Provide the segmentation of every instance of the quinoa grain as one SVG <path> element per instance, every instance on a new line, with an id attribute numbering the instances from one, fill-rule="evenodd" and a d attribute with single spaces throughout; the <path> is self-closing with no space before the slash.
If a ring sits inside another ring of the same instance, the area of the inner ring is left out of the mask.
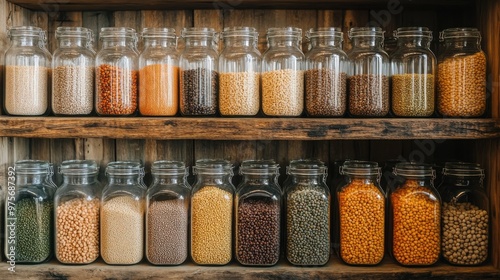
<path id="1" fill-rule="evenodd" d="M 300 116 L 303 110 L 304 104 L 304 72 L 302 71 L 286 69 L 287 70 L 280 70 L 270 71 L 262 73 L 262 105 L 263 113 L 268 116 Z"/>
<path id="2" fill-rule="evenodd" d="M 219 93 L 219 106 L 220 114 L 224 116 L 252 116 L 258 113 L 260 105 L 260 74 L 253 72 L 237 72 L 233 73 L 220 73 L 220 79 L 219 84 L 220 88 Z"/>

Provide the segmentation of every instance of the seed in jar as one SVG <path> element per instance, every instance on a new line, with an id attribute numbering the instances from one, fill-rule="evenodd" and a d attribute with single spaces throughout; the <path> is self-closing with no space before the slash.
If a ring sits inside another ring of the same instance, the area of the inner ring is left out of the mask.
<path id="1" fill-rule="evenodd" d="M 98 67 L 96 71 L 96 93 L 97 97 L 96 104 L 96 110 L 99 115 L 130 115 L 134 114 L 137 108 L 138 80 L 138 75 L 137 71 L 133 70 L 124 69 L 106 64 L 103 64 Z"/>
<path id="2" fill-rule="evenodd" d="M 383 193 L 373 183 L 360 179 L 354 179 L 338 193 L 340 224 L 340 256 L 344 262 L 349 264 L 364 265 L 371 265 L 378 264 L 382 259 L 384 255 L 385 207 L 385 198 Z"/>
<path id="3" fill-rule="evenodd" d="M 165 64 L 152 64 L 141 68 L 139 74 L 139 110 L 142 115 L 149 116 L 172 116 L 176 115 L 178 108 L 178 89 L 179 69 L 177 66 Z"/>
<path id="4" fill-rule="evenodd" d="M 42 115 L 48 110 L 48 104 L 49 74 L 49 69 L 41 66 L 17 66 L 7 65 L 5 68 L 5 89 L 4 106 L 8 114 L 13 115 L 24 115 L 29 116 L 38 115 Z"/>
<path id="5" fill-rule="evenodd" d="M 434 75 L 430 74 L 398 74 L 392 76 L 392 110 L 396 116 L 409 117 L 426 117 L 432 115 L 434 111 L 434 101 L 435 97 L 434 82 Z"/>
<path id="6" fill-rule="evenodd" d="M 259 94 L 260 84 L 260 74 L 253 72 L 230 72 L 226 73 L 220 73 L 219 88 L 220 86 L 219 95 L 219 106 L 220 114 L 224 116 L 252 116 L 258 113 L 260 105 L 260 98 Z"/>
<path id="7" fill-rule="evenodd" d="M 439 199 L 435 197 L 429 188 L 420 185 L 420 181 L 407 179 L 402 187 L 397 189 L 391 194 L 392 222 L 393 241 L 392 249 L 393 255 L 397 262 L 403 265 L 432 265 L 438 260 L 440 252 L 441 242 L 440 244 L 441 219 Z"/>
<path id="8" fill-rule="evenodd" d="M 348 78 L 349 96 L 349 110 L 350 114 L 355 116 L 376 117 L 381 117 L 386 115 L 389 110 L 389 78 L 384 75 L 362 74 L 360 75 L 355 75 Z"/>
<path id="9" fill-rule="evenodd" d="M 338 73 L 329 69 L 312 69 L 305 72 L 306 96 L 306 110 L 309 116 L 341 116 L 345 113 L 346 107 L 346 74 L 341 72 Z"/>
<path id="10" fill-rule="evenodd" d="M 483 52 L 479 52 L 472 55 L 464 55 L 448 58 L 438 63 L 438 110 L 442 115 L 450 117 L 475 117 L 480 116 L 485 112 L 486 104 L 486 58 Z"/>
<path id="11" fill-rule="evenodd" d="M 87 115 L 91 113 L 93 108 L 94 74 L 94 68 L 86 66 L 58 66 L 53 71 L 52 80 L 52 109 L 55 115 Z"/>
<path id="12" fill-rule="evenodd" d="M 484 210 L 468 202 L 462 203 L 443 203 L 443 221 L 442 253 L 444 258 L 452 264 L 463 265 L 475 265 L 483 263 L 487 259 L 488 253 L 489 215 L 487 210 Z M 465 228 L 468 230 L 463 230 Z"/>
<path id="13" fill-rule="evenodd" d="M 303 71 L 287 69 L 285 70 L 280 70 L 270 71 L 262 73 L 262 104 L 263 114 L 270 116 L 300 116 L 303 110 L 304 104 L 304 75 Z"/>
<path id="14" fill-rule="evenodd" d="M 184 70 L 180 70 L 180 107 L 182 115 L 215 115 L 217 112 L 218 102 L 217 98 L 218 94 L 218 82 L 219 76 L 218 72 L 204 68 L 196 68 L 198 69 Z"/>

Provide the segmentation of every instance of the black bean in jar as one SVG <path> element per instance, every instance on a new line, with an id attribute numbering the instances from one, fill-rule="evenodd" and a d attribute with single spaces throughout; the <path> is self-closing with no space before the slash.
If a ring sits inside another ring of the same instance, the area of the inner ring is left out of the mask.
<path id="1" fill-rule="evenodd" d="M 196 68 L 198 69 L 185 70 L 181 70 L 180 81 L 180 107 L 182 115 L 215 115 L 217 111 L 218 76 L 218 72 L 202 68 Z"/>

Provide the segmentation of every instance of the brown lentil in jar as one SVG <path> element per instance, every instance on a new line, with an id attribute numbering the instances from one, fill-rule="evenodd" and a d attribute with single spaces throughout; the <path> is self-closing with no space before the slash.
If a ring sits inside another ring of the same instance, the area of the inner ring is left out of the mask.
<path id="1" fill-rule="evenodd" d="M 359 75 L 355 75 L 348 78 L 349 94 L 349 111 L 352 116 L 377 117 L 385 116 L 389 110 L 389 78 L 385 75 L 363 74 Z"/>
<path id="2" fill-rule="evenodd" d="M 346 107 L 346 73 L 337 73 L 334 71 L 327 69 L 312 69 L 305 72 L 306 94 L 306 110 L 309 116 L 341 116 L 345 113 Z"/>
<path id="3" fill-rule="evenodd" d="M 451 117 L 476 117 L 480 116 L 485 112 L 486 104 L 486 58 L 483 52 L 479 52 L 469 55 L 453 56 L 438 63 L 438 109 L 441 115 Z"/>
<path id="4" fill-rule="evenodd" d="M 368 265 L 373 265 L 377 264 L 382 260 L 384 255 L 385 221 L 385 199 L 384 195 L 377 186 L 370 181 L 365 179 L 353 179 L 338 195 L 339 204 L 340 226 L 340 256 L 344 262 L 349 264 Z"/>
<path id="5" fill-rule="evenodd" d="M 393 236 L 392 245 L 392 253 L 397 262 L 403 265 L 430 265 L 435 263 L 439 257 L 441 245 L 440 240 L 441 220 L 440 203 L 429 188 L 421 185 L 419 180 L 407 179 L 403 185 L 391 194 L 392 230 Z"/>
<path id="6" fill-rule="evenodd" d="M 392 76 L 392 110 L 396 116 L 407 117 L 426 117 L 432 115 L 434 111 L 434 101 L 435 97 L 434 82 L 434 74 L 399 74 Z"/>
<path id="7" fill-rule="evenodd" d="M 96 72 L 96 110 L 99 115 L 130 115 L 134 114 L 137 108 L 138 79 L 138 75 L 137 71 L 124 69 L 107 64 L 98 65 Z"/>

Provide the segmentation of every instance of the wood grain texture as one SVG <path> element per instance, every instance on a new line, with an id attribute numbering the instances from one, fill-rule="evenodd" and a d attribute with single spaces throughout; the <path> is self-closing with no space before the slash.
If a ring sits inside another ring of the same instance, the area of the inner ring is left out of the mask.
<path id="1" fill-rule="evenodd" d="M 269 8 L 273 9 L 280 8 L 312 9 L 325 8 L 342 8 L 355 6 L 367 8 L 382 8 L 387 7 L 388 0 L 315 0 L 311 1 L 289 0 L 273 0 L 269 1 L 255 0 L 240 0 L 236 1 L 224 0 L 186 0 L 182 1 L 176 0 L 154 0 L 150 1 L 130 0 L 125 1 L 121 0 L 102 1 L 96 0 L 69 0 L 65 1 L 55 0 L 8 0 L 20 6 L 35 10 L 54 11 L 73 10 L 121 10 L 162 9 L 224 9 Z M 472 0 L 446 0 L 442 1 L 422 0 L 417 1 L 407 0 L 399 0 L 403 5 L 410 6 L 431 6 L 470 5 L 474 4 Z"/>
<path id="2" fill-rule="evenodd" d="M 41 118 L 35 117 L 18 117 L 0 116 L 0 136 L 44 138 L 91 138 L 144 139 L 191 139 L 224 140 L 314 140 L 355 139 L 450 139 L 475 139 L 494 138 L 499 136 L 499 127 L 495 119 L 398 119 L 394 118 L 378 119 L 348 119 L 280 118 L 131 118 L 66 117 L 68 118 L 56 117 Z"/>

